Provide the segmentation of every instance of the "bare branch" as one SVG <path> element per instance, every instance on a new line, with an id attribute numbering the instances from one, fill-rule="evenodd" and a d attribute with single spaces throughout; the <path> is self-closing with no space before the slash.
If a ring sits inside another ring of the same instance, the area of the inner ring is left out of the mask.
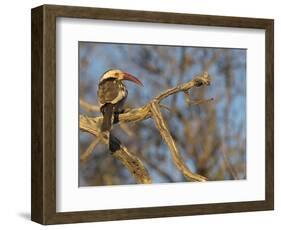
<path id="1" fill-rule="evenodd" d="M 148 184 L 152 182 L 152 181 L 148 172 L 141 161 L 141 160 L 128 150 L 125 146 L 121 145 L 119 150 L 118 150 L 112 154 L 115 158 L 119 159 L 122 163 L 130 172 L 133 175 L 137 182 L 145 184 Z M 100 127 L 100 124 L 94 120 L 89 118 L 88 117 L 84 115 L 80 115 L 80 128 L 81 130 L 89 133 L 95 136 L 98 136 L 103 143 L 108 145 L 109 139 L 108 135 L 104 133 L 100 133 L 99 127 Z M 97 125 L 98 123 L 99 125 L 98 127 Z"/>
<path id="2" fill-rule="evenodd" d="M 169 148 L 175 164 L 185 177 L 193 181 L 205 181 L 208 179 L 203 176 L 193 173 L 186 165 L 179 152 L 162 115 L 160 109 L 160 102 L 169 96 L 183 91 L 185 93 L 192 88 L 206 85 L 210 85 L 210 78 L 207 72 L 204 73 L 196 77 L 192 80 L 165 91 L 140 108 L 131 109 L 121 114 L 119 114 L 117 119 L 113 122 L 121 124 L 131 122 L 139 122 L 150 118 L 154 119 L 155 124 Z M 151 179 L 142 162 L 136 156 L 129 152 L 125 146 L 121 145 L 120 149 L 113 153 L 113 156 L 120 160 L 123 164 L 132 174 L 139 183 L 151 183 Z M 102 116 L 94 117 L 88 117 L 85 115 L 80 115 L 80 130 L 91 133 L 96 136 L 100 136 L 100 128 L 103 118 Z M 108 136 L 101 134 L 103 143 L 108 143 Z"/>
<path id="3" fill-rule="evenodd" d="M 93 105 L 89 103 L 82 99 L 79 100 L 80 105 L 85 111 L 92 112 L 98 112 L 100 111 L 99 106 Z"/>
<path id="4" fill-rule="evenodd" d="M 147 170 L 145 168 L 141 160 L 134 155 L 130 152 L 128 150 L 125 146 L 121 146 L 120 150 L 117 150 L 117 151 L 113 153 L 113 156 L 120 160 L 123 164 L 131 173 L 134 177 L 138 183 L 148 184 L 152 183 L 152 181 Z"/>
<path id="5" fill-rule="evenodd" d="M 157 101 L 158 103 L 162 100 L 173 94 L 180 92 L 185 92 L 189 90 L 194 87 L 199 87 L 205 85 L 210 85 L 210 77 L 208 73 L 206 72 L 204 72 L 204 73 L 196 77 L 192 80 L 186 83 L 181 84 L 173 88 L 169 89 L 162 93 L 153 100 Z"/>
<path id="6" fill-rule="evenodd" d="M 173 178 L 168 172 L 161 168 L 159 164 L 158 163 L 146 158 L 143 154 L 142 155 L 141 159 L 148 165 L 156 171 L 157 171 L 157 173 L 168 181 L 170 182 L 174 182 L 174 179 Z"/>
<path id="7" fill-rule="evenodd" d="M 177 167 L 187 179 L 191 179 L 193 181 L 206 181 L 206 178 L 200 175 L 194 173 L 185 165 L 184 161 L 180 155 L 175 143 L 168 129 L 165 121 L 160 111 L 159 105 L 156 103 L 152 103 L 151 106 L 151 112 L 152 112 L 156 127 L 158 128 L 161 135 L 167 144 L 169 148 L 174 162 Z"/>
<path id="8" fill-rule="evenodd" d="M 186 97 L 186 103 L 192 105 L 197 105 L 207 103 L 214 100 L 214 98 L 204 99 L 195 100 L 190 98 L 189 92 L 184 92 Z"/>
<path id="9" fill-rule="evenodd" d="M 133 132 L 132 131 L 126 123 L 120 123 L 120 127 L 127 135 L 131 137 L 132 135 L 133 137 Z"/>
<path id="10" fill-rule="evenodd" d="M 81 153 L 80 160 L 80 161 L 85 162 L 91 154 L 92 153 L 94 149 L 100 141 L 100 140 L 101 139 L 99 135 L 98 137 L 94 139 L 86 150 L 82 155 Z"/>

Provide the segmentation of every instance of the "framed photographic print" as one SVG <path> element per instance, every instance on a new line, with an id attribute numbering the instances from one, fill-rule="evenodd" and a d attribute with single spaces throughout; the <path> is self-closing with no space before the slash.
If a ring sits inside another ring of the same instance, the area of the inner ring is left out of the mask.
<path id="1" fill-rule="evenodd" d="M 266 210 L 272 210 L 274 206 L 274 81 L 273 75 L 274 53 L 274 22 L 270 19 L 247 18 L 155 12 L 49 5 L 32 8 L 32 202 L 31 219 L 42 224 L 52 224 L 175 216 Z"/>

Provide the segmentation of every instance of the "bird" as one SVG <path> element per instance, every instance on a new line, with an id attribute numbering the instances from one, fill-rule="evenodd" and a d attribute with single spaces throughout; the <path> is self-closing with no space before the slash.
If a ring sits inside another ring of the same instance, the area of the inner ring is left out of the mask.
<path id="1" fill-rule="evenodd" d="M 126 80 L 133 82 L 140 86 L 143 86 L 142 82 L 134 76 L 126 72 L 124 72 L 118 69 L 111 69 L 102 74 L 100 78 L 98 86 L 98 97 L 100 108 L 100 110 L 103 115 L 103 120 L 101 126 L 101 132 L 109 132 L 110 133 L 115 114 L 116 115 L 122 113 L 124 105 L 128 95 L 128 91 L 124 82 Z M 111 150 L 112 146 L 109 146 Z"/>

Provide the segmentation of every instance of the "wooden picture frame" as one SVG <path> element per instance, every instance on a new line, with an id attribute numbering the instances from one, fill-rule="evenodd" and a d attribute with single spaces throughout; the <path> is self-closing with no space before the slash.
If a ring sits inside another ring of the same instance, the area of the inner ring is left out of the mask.
<path id="1" fill-rule="evenodd" d="M 43 224 L 54 224 L 131 219 L 164 217 L 205 214 L 268 210 L 272 210 L 274 206 L 274 88 L 274 21 L 270 19 L 264 19 L 217 16 L 186 14 L 154 12 L 108 9 L 96 8 L 49 5 L 45 5 L 32 9 L 32 123 L 32 156 L 31 160 L 32 166 L 32 190 L 31 220 Z M 94 19 L 157 23 L 197 25 L 207 26 L 261 29 L 265 30 L 266 49 L 265 53 L 266 79 L 266 128 L 265 141 L 266 145 L 265 174 L 265 200 L 241 202 L 204 204 L 139 208 L 70 212 L 56 212 L 56 205 L 56 21 L 56 17 L 64 17 Z"/>

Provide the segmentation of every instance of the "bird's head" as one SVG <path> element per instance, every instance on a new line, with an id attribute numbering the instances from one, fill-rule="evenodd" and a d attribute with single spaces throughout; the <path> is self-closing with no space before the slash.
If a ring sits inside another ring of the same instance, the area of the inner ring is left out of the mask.
<path id="1" fill-rule="evenodd" d="M 103 74 L 101 78 L 100 77 L 100 82 L 104 81 L 105 80 L 112 79 L 116 79 L 122 81 L 122 80 L 126 80 L 131 81 L 137 84 L 138 85 L 143 86 L 142 82 L 137 78 L 134 76 L 130 74 L 117 69 L 112 69 L 114 70 L 109 70 Z"/>

